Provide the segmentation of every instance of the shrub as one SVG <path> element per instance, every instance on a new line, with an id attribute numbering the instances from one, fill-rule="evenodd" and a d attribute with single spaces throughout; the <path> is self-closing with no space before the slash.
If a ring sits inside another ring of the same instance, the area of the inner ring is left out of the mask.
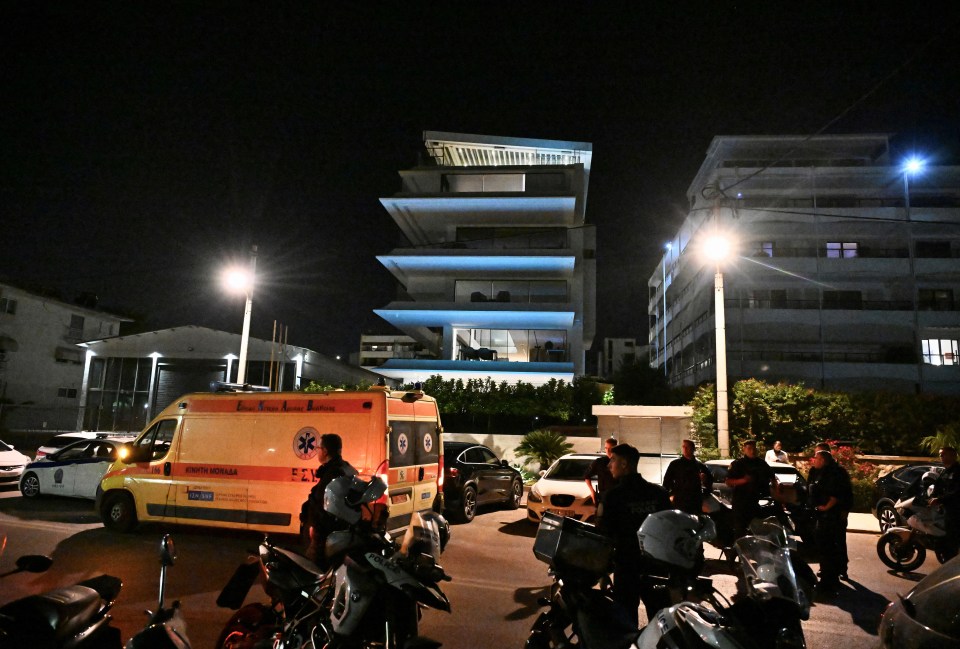
<path id="1" fill-rule="evenodd" d="M 525 435 L 518 446 L 514 449 L 514 453 L 521 458 L 527 458 L 526 464 L 535 459 L 539 464 L 539 470 L 545 470 L 555 460 L 561 456 L 574 450 L 572 444 L 568 443 L 565 436 L 547 429 L 538 429 Z"/>

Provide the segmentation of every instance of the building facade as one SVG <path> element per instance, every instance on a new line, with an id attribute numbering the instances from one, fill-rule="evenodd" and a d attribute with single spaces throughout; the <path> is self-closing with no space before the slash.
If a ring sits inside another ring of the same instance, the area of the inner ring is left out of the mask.
<path id="1" fill-rule="evenodd" d="M 64 426 L 72 427 L 79 407 L 83 370 L 84 351 L 76 344 L 88 339 L 118 334 L 121 323 L 130 319 L 97 310 L 93 296 L 84 296 L 81 304 L 74 304 L 34 293 L 8 284 L 0 284 L 0 426 L 11 429 L 58 429 Z"/>
<path id="2" fill-rule="evenodd" d="M 85 350 L 80 401 L 83 405 L 76 422 L 77 430 L 137 432 L 164 408 L 185 393 L 210 391 L 213 382 L 235 382 L 237 377 L 241 335 L 195 326 L 187 326 L 84 342 L 82 346 Z M 299 390 L 313 380 L 325 385 L 376 384 L 380 375 L 341 362 L 306 348 L 254 338 L 249 338 L 246 379 L 248 384 L 268 387 L 274 390 Z"/>
<path id="3" fill-rule="evenodd" d="M 649 351 L 646 346 L 638 346 L 635 338 L 603 338 L 601 349 L 598 353 L 598 363 L 597 374 L 603 378 L 611 378 L 622 366 L 632 364 Z"/>
<path id="4" fill-rule="evenodd" d="M 424 133 L 425 163 L 401 173 L 402 191 L 380 201 L 406 237 L 407 244 L 377 258 L 401 284 L 398 299 L 374 312 L 420 345 L 432 358 L 389 358 L 375 369 L 381 374 L 405 382 L 422 381 L 437 373 L 447 379 L 491 378 L 496 381 L 543 383 L 552 379 L 570 380 L 584 372 L 585 354 L 592 344 L 595 326 L 595 231 L 584 222 L 592 151 L 591 144 L 432 132 Z"/>
<path id="5" fill-rule="evenodd" d="M 423 344 L 404 334 L 361 334 L 360 353 L 351 355 L 351 363 L 358 366 L 371 370 L 382 365 L 387 361 L 394 358 L 407 360 L 412 359 L 429 359 L 434 357 Z"/>
<path id="6" fill-rule="evenodd" d="M 689 212 L 648 282 L 651 364 L 666 371 L 673 385 L 696 385 L 716 378 L 716 294 L 723 295 L 727 374 L 730 384 L 741 378 L 796 382 L 820 389 L 845 391 L 878 390 L 960 394 L 960 307 L 960 168 L 934 165 L 914 170 L 891 158 L 888 134 L 811 137 L 716 137 L 688 192 Z M 730 240 L 732 253 L 720 263 L 705 260 L 703 242 L 716 234 Z"/>

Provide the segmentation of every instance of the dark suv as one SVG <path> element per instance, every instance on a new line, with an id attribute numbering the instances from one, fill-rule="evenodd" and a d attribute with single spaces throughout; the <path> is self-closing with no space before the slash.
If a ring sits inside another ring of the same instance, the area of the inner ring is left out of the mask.
<path id="1" fill-rule="evenodd" d="M 875 483 L 877 494 L 877 500 L 872 511 L 878 520 L 882 532 L 893 526 L 902 526 L 904 522 L 894 507 L 898 499 L 905 499 L 919 494 L 921 489 L 921 479 L 924 473 L 931 471 L 938 473 L 944 469 L 941 463 L 927 463 L 902 466 L 877 479 Z"/>
<path id="2" fill-rule="evenodd" d="M 465 523 L 473 521 L 478 506 L 501 502 L 511 509 L 519 508 L 523 493 L 523 481 L 520 472 L 509 465 L 506 460 L 501 460 L 486 446 L 470 443 L 444 441 L 444 483 L 443 490 L 447 514 L 453 522 Z"/>

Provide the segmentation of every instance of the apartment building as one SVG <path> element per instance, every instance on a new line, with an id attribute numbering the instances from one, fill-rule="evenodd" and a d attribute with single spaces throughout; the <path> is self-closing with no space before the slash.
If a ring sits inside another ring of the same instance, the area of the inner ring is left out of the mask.
<path id="1" fill-rule="evenodd" d="M 666 370 L 672 385 L 695 385 L 716 378 L 716 294 L 722 294 L 728 381 L 752 377 L 772 382 L 789 381 L 829 390 L 878 390 L 960 394 L 960 307 L 960 167 L 937 165 L 934 159 L 912 166 L 891 158 L 889 134 L 808 137 L 774 136 L 719 136 L 712 141 L 703 164 L 688 190 L 689 212 L 648 281 L 651 365 Z M 731 243 L 731 253 L 721 262 L 706 261 L 703 246 L 708 237 L 722 235 Z"/>
<path id="2" fill-rule="evenodd" d="M 77 415 L 83 375 L 84 350 L 76 344 L 89 339 L 117 335 L 121 324 L 129 319 L 97 309 L 95 296 L 82 295 L 75 304 L 0 282 L 0 412 L 3 427 L 14 429 L 58 429 L 65 426 L 72 427 Z"/>
<path id="3" fill-rule="evenodd" d="M 623 365 L 629 365 L 635 362 L 643 355 L 648 354 L 648 348 L 644 346 L 638 346 L 635 338 L 614 338 L 608 337 L 603 339 L 601 348 L 598 354 L 598 364 L 597 371 L 599 376 L 603 378 L 611 378 Z"/>
<path id="4" fill-rule="evenodd" d="M 437 373 L 447 379 L 491 378 L 496 381 L 543 383 L 555 378 L 570 381 L 584 372 L 585 352 L 591 348 L 595 327 L 595 231 L 584 221 L 593 146 L 584 143 L 433 132 L 424 132 L 424 161 L 415 168 L 401 171 L 401 192 L 380 200 L 406 238 L 405 245 L 377 258 L 400 283 L 399 298 L 374 312 L 416 342 L 433 358 L 391 357 L 375 368 L 380 374 L 406 382 L 422 381 Z"/>

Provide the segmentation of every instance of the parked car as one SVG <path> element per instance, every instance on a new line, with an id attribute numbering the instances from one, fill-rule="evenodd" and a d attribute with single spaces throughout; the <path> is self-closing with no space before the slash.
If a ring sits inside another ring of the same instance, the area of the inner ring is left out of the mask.
<path id="1" fill-rule="evenodd" d="M 960 557 L 956 557 L 937 568 L 922 579 L 904 596 L 896 598 L 888 607 L 881 619 L 878 631 L 880 649 L 892 649 L 904 647 L 922 647 L 926 649 L 952 649 L 960 646 L 960 604 Z"/>
<path id="2" fill-rule="evenodd" d="M 531 488 L 527 498 L 527 517 L 530 522 L 539 523 L 544 513 L 548 512 L 592 523 L 595 516 L 595 506 L 589 489 L 585 481 L 585 476 L 591 464 L 597 459 L 606 456 L 602 454 L 591 454 L 571 453 L 563 456 L 554 462 Z"/>
<path id="3" fill-rule="evenodd" d="M 117 450 L 124 440 L 106 439 L 93 439 L 74 442 L 27 465 L 23 471 L 19 484 L 20 492 L 24 497 L 33 498 L 42 495 L 53 495 L 83 498 L 94 500 L 102 477 L 108 468 L 117 458 Z"/>
<path id="4" fill-rule="evenodd" d="M 877 498 L 872 510 L 878 520 L 882 533 L 894 526 L 902 526 L 904 522 L 894 506 L 897 500 L 903 499 L 918 495 L 921 487 L 921 478 L 925 472 L 932 471 L 939 474 L 943 469 L 942 463 L 930 463 L 906 465 L 898 468 L 878 478 L 875 482 Z"/>
<path id="5" fill-rule="evenodd" d="M 30 462 L 29 457 L 18 451 L 12 446 L 0 440 L 0 485 L 9 484 L 18 482 L 26 465 Z"/>
<path id="6" fill-rule="evenodd" d="M 791 464 L 775 462 L 768 464 L 780 485 L 780 491 L 777 499 L 792 504 L 803 502 L 806 498 L 807 482 L 803 475 Z M 714 482 L 713 489 L 719 496 L 728 500 L 731 498 L 732 489 L 724 484 L 732 459 L 724 459 L 722 460 L 710 460 L 705 463 L 711 473 Z"/>
<path id="7" fill-rule="evenodd" d="M 466 523 L 473 520 L 479 506 L 497 503 L 501 503 L 512 509 L 519 508 L 523 494 L 523 480 L 521 474 L 505 460 L 501 460 L 486 446 L 461 442 L 444 442 L 444 484 L 443 488 L 446 513 L 453 522 Z"/>
<path id="8" fill-rule="evenodd" d="M 99 432 L 83 431 L 81 432 L 75 432 L 59 433 L 45 440 L 37 450 L 35 460 L 38 460 L 45 456 L 55 452 L 74 442 L 86 440 L 99 439 L 104 439 L 112 435 L 106 432 Z"/>

